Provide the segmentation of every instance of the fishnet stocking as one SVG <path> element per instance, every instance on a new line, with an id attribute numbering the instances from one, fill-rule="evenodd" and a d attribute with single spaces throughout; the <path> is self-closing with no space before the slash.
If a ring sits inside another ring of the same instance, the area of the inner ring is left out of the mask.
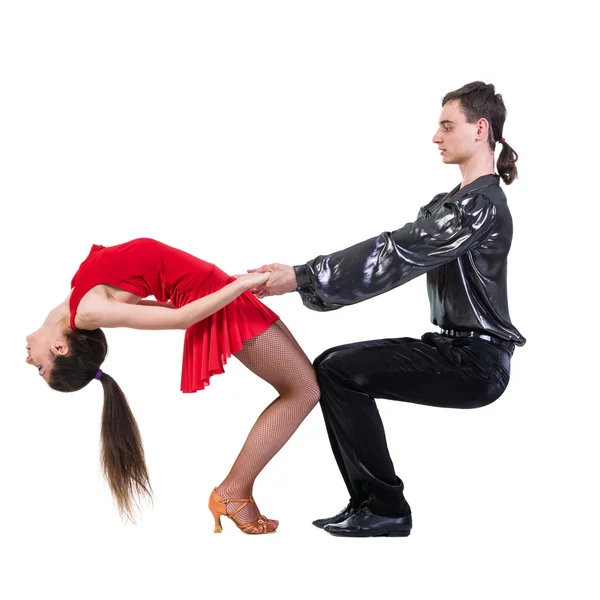
<path id="1" fill-rule="evenodd" d="M 319 389 L 312 364 L 285 325 L 280 320 L 260 335 L 245 342 L 243 349 L 234 355 L 250 370 L 273 386 L 279 395 L 259 416 L 226 479 L 216 488 L 219 495 L 238 499 L 251 498 L 254 481 L 265 466 L 289 439 L 319 400 Z M 261 517 L 256 503 L 249 503 L 232 518 L 238 523 L 249 523 Z M 231 502 L 226 506 L 229 515 L 243 504 Z M 277 528 L 277 521 L 271 521 L 267 524 L 269 531 Z"/>

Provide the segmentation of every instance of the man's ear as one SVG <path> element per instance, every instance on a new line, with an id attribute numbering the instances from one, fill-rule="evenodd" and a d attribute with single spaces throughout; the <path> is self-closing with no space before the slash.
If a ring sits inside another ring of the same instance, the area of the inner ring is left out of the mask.
<path id="1" fill-rule="evenodd" d="M 481 139 L 487 140 L 488 135 L 489 131 L 489 122 L 484 118 L 480 118 L 477 122 L 477 127 L 476 136 L 478 140 Z"/>

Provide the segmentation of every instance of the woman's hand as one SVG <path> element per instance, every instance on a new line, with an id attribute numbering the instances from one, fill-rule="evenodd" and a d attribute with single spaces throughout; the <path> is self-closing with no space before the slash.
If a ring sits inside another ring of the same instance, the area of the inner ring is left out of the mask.
<path id="1" fill-rule="evenodd" d="M 244 274 L 233 275 L 242 285 L 244 289 L 249 290 L 257 287 L 263 284 L 268 280 L 271 275 L 271 271 L 264 272 L 260 272 Z"/>
<path id="2" fill-rule="evenodd" d="M 270 276 L 267 282 L 253 293 L 260 299 L 266 296 L 281 295 L 295 290 L 298 286 L 294 268 L 288 265 L 277 263 L 271 263 L 263 266 L 257 269 L 249 269 L 248 273 L 269 272 Z"/>

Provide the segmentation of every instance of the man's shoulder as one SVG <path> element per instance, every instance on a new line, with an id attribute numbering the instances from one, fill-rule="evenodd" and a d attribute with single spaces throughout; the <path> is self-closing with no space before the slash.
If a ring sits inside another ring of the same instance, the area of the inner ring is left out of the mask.
<path id="1" fill-rule="evenodd" d="M 498 175 L 494 174 L 490 174 L 479 177 L 467 185 L 461 188 L 457 188 L 452 194 L 453 198 L 455 197 L 458 199 L 467 197 L 482 196 L 488 197 L 489 199 L 504 197 L 504 192 L 500 186 L 500 179 Z"/>
<path id="2" fill-rule="evenodd" d="M 461 215 L 461 218 L 470 215 L 485 215 L 493 218 L 500 206 L 506 206 L 506 199 L 502 191 L 498 195 L 497 191 L 491 191 L 487 186 L 481 188 L 468 190 L 464 193 L 446 194 L 442 193 L 435 196 L 431 202 L 421 208 L 417 219 L 436 218 L 441 214 L 449 211 L 456 215 Z"/>
<path id="3" fill-rule="evenodd" d="M 443 192 L 435 195 L 431 201 L 424 206 L 420 207 L 419 211 L 418 218 L 425 218 L 431 215 L 432 210 L 436 204 L 449 195 L 449 192 Z"/>
<path id="4" fill-rule="evenodd" d="M 460 206 L 464 209 L 470 206 L 475 206 L 484 203 L 496 204 L 500 202 L 506 204 L 506 197 L 503 190 L 499 184 L 499 177 L 496 175 L 487 175 L 479 178 L 467 186 L 461 189 L 459 185 L 450 191 L 436 194 L 431 201 L 419 209 L 418 218 L 428 218 L 438 208 L 447 203 L 452 203 Z"/>

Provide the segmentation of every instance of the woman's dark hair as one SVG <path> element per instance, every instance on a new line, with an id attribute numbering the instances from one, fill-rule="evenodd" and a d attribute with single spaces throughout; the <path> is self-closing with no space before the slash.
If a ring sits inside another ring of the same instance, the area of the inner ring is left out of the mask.
<path id="1" fill-rule="evenodd" d="M 106 373 L 101 373 L 100 379 L 104 392 L 104 402 L 101 429 L 101 463 L 112 493 L 117 503 L 119 513 L 134 521 L 134 508 L 137 504 L 137 499 L 144 495 L 151 499 L 152 491 L 145 462 L 144 453 L 140 432 L 125 395 L 115 380 Z M 55 358 L 50 375 L 49 386 L 55 390 L 65 392 L 73 392 L 81 389 L 94 379 L 107 354 L 108 349 L 105 335 L 101 329 L 93 330 L 72 330 L 65 333 L 70 353 Z"/>
<path id="2" fill-rule="evenodd" d="M 517 176 L 517 168 L 515 163 L 518 159 L 518 155 L 510 145 L 503 140 L 502 134 L 507 112 L 501 94 L 496 94 L 494 84 L 486 84 L 480 81 L 476 81 L 467 84 L 460 88 L 445 95 L 442 101 L 442 108 L 447 102 L 458 101 L 461 109 L 466 118 L 468 123 L 474 123 L 481 118 L 485 118 L 490 125 L 488 141 L 490 148 L 494 151 L 496 142 L 501 142 L 503 146 L 497 162 L 497 168 L 500 176 L 507 185 L 512 183 Z"/>

